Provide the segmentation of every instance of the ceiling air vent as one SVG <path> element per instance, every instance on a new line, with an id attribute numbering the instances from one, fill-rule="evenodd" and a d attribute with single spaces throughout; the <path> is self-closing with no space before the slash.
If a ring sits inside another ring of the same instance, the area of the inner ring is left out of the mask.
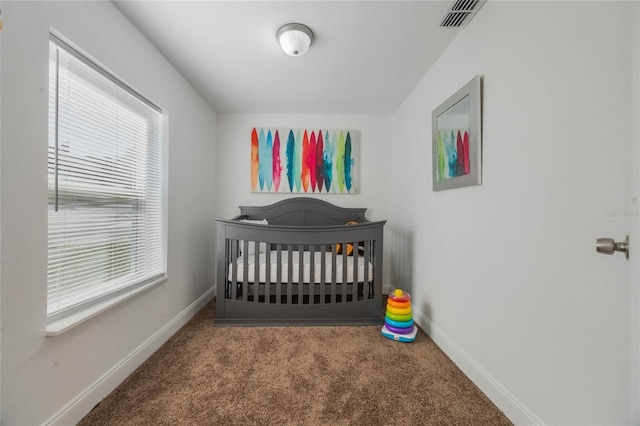
<path id="1" fill-rule="evenodd" d="M 446 13 L 442 19 L 439 26 L 442 27 L 447 27 L 458 28 L 469 22 L 473 16 L 487 0 L 455 0 L 450 8 Z"/>

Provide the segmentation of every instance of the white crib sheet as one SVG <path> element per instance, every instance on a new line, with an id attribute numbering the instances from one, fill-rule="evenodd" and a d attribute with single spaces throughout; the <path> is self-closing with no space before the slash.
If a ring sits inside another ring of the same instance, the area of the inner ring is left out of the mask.
<path id="1" fill-rule="evenodd" d="M 357 282 L 365 282 L 365 257 L 359 256 L 348 256 L 347 260 L 346 283 L 354 283 L 354 270 L 355 258 L 357 257 Z M 300 257 L 298 251 L 292 251 L 292 283 L 300 283 Z M 303 283 L 309 283 L 311 279 L 310 251 L 303 251 Z M 281 251 L 282 258 L 281 283 L 289 283 L 288 251 Z M 321 283 L 321 273 L 322 267 L 321 256 L 320 252 L 314 252 L 314 283 Z M 277 283 L 277 251 L 273 250 L 270 254 L 270 282 Z M 332 283 L 332 253 L 325 253 L 325 274 L 324 283 Z M 259 255 L 259 282 L 266 282 L 266 253 L 262 251 Z M 248 282 L 253 283 L 255 279 L 256 255 L 251 253 L 248 257 Z M 343 283 L 343 255 L 339 254 L 336 258 L 336 283 Z M 244 256 L 239 256 L 236 261 L 237 265 L 237 281 L 242 283 L 244 275 Z M 373 264 L 369 261 L 367 280 L 373 281 Z M 228 277 L 229 281 L 233 281 L 233 264 L 230 264 Z"/>

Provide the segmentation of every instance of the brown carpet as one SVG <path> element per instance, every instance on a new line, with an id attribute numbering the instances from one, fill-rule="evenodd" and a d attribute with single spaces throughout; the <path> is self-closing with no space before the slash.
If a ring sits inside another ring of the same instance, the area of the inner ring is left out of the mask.
<path id="1" fill-rule="evenodd" d="M 415 342 L 401 343 L 384 338 L 376 326 L 337 327 L 213 327 L 214 305 L 212 301 L 81 421 L 80 425 L 434 425 L 511 425 L 509 421 L 486 397 L 437 347 L 421 330 Z"/>

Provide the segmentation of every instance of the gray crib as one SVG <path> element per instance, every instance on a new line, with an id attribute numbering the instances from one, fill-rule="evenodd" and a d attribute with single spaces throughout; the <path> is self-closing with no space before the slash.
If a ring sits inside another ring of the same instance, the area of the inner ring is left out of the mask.
<path id="1" fill-rule="evenodd" d="M 365 217 L 366 208 L 343 208 L 315 198 L 299 197 L 284 200 L 268 206 L 240 206 L 240 215 L 230 220 L 216 219 L 217 241 L 216 325 L 376 325 L 383 323 L 382 283 L 383 228 L 386 221 L 368 222 Z M 268 225 L 257 222 L 266 219 Z"/>

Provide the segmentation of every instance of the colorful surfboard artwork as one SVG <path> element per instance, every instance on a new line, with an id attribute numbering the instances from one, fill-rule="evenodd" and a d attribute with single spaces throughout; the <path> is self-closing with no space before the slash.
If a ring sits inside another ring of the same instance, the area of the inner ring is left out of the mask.
<path id="1" fill-rule="evenodd" d="M 275 192 L 278 192 L 280 184 L 281 179 L 282 167 L 280 157 L 280 145 L 279 132 L 276 130 L 274 139 L 272 161 L 272 172 L 274 187 Z"/>
<path id="2" fill-rule="evenodd" d="M 359 193 L 359 132 L 350 130 L 305 129 L 253 128 L 251 132 L 251 191 L 256 192 L 283 193 L 311 193 L 354 194 Z M 464 170 L 464 157 L 459 168 Z M 465 138 L 461 135 L 461 145 Z"/>
<path id="3" fill-rule="evenodd" d="M 456 177 L 470 174 L 469 142 L 469 129 L 448 129 L 444 130 L 439 130 L 437 142 L 437 175 L 438 182 Z"/>
<path id="4" fill-rule="evenodd" d="M 305 193 L 308 192 L 310 180 L 310 169 L 309 165 L 308 158 L 310 151 L 310 143 L 307 132 L 305 129 L 303 136 L 302 149 L 302 169 L 301 173 L 302 187 Z"/>
<path id="5" fill-rule="evenodd" d="M 315 157 L 316 165 L 316 180 L 318 192 L 322 192 L 324 181 L 324 170 L 323 151 L 324 147 L 323 140 L 323 136 L 322 132 L 318 132 L 316 144 L 316 159 Z"/>
<path id="6" fill-rule="evenodd" d="M 256 129 L 254 128 L 251 134 L 251 186 L 253 191 L 257 190 L 258 175 L 259 165 L 258 142 L 258 135 Z"/>

